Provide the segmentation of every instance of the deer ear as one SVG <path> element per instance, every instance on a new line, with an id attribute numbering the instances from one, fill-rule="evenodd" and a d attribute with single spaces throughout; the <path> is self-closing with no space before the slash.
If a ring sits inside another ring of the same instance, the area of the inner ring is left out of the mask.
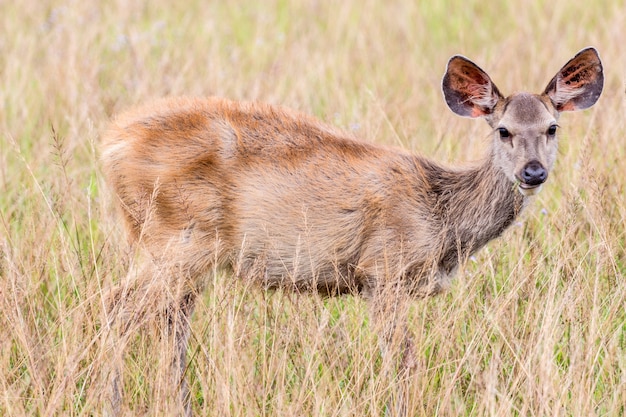
<path id="1" fill-rule="evenodd" d="M 442 87 L 444 96 L 447 104 L 452 111 L 459 115 L 467 117 L 474 117 L 487 116 L 491 114 L 499 100 L 503 98 L 497 88 L 493 83 L 487 73 L 467 58 L 458 55 L 451 58 L 447 65 L 447 69 L 442 81 Z"/>
<path id="2" fill-rule="evenodd" d="M 585 48 L 577 54 L 568 62 L 560 70 L 548 84 L 543 94 L 550 98 L 557 111 L 573 111 L 585 109 L 593 105 L 598 99 L 602 91 L 604 80 L 602 64 L 597 51 L 593 48 Z"/>

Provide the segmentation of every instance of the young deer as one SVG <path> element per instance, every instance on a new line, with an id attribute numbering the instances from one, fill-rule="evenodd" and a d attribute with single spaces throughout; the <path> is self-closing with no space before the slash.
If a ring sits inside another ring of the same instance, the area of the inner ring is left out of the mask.
<path id="1" fill-rule="evenodd" d="M 603 67 L 595 49 L 587 47 L 570 60 L 549 83 L 542 94 L 517 93 L 504 98 L 485 72 L 462 55 L 450 58 L 443 80 L 443 92 L 449 108 L 460 116 L 484 118 L 494 131 L 490 149 L 483 163 L 470 169 L 446 168 L 421 156 L 359 141 L 308 116 L 275 106 L 214 99 L 168 99 L 119 116 L 102 139 L 102 163 L 131 241 L 141 246 L 149 255 L 137 276 L 157 278 L 168 286 L 177 288 L 165 310 L 177 342 L 177 377 L 183 379 L 190 317 L 196 296 L 204 289 L 208 276 L 217 266 L 230 268 L 234 276 L 256 281 L 265 288 L 288 287 L 297 291 L 312 290 L 325 294 L 360 293 L 368 299 L 376 322 L 381 324 L 385 344 L 406 317 L 405 299 L 439 293 L 448 286 L 457 265 L 489 241 L 499 236 L 518 216 L 529 198 L 540 190 L 554 164 L 557 152 L 557 122 L 560 112 L 585 109 L 596 103 L 603 86 Z M 120 396 L 119 370 L 113 373 L 113 411 L 117 410 Z M 126 299 L 123 312 L 136 308 Z"/>

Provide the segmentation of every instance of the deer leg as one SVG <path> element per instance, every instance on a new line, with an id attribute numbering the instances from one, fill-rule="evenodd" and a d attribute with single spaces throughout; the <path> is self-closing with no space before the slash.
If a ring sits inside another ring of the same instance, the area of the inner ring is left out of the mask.
<path id="1" fill-rule="evenodd" d="M 196 299 L 196 295 L 192 293 L 187 293 L 181 299 L 179 305 L 167 312 L 168 333 L 174 336 L 175 348 L 175 356 L 172 361 L 172 373 L 173 379 L 179 388 L 180 395 L 180 399 L 184 408 L 184 415 L 188 417 L 192 415 L 189 387 L 185 376 L 187 368 L 186 359 L 187 350 L 190 333 L 190 321 L 194 308 Z"/>
<path id="2" fill-rule="evenodd" d="M 126 276 L 118 285 L 111 289 L 106 298 L 106 314 L 103 321 L 105 325 L 105 351 L 108 359 L 103 362 L 107 365 L 103 370 L 107 387 L 104 402 L 104 415 L 113 416 L 120 416 L 123 394 L 123 365 L 126 348 L 131 338 L 144 324 L 151 309 L 150 301 L 153 297 L 152 283 L 158 275 L 158 270 L 152 262 L 148 262 L 131 269 Z"/>
<path id="3" fill-rule="evenodd" d="M 407 324 L 410 304 L 410 297 L 404 292 L 401 285 L 392 285 L 385 288 L 379 288 L 368 297 L 368 305 L 372 324 L 378 336 L 379 347 L 383 361 L 383 374 L 393 383 L 394 389 L 391 397 L 386 405 L 386 415 L 398 416 L 408 416 L 408 382 L 411 371 L 415 368 L 416 360 L 413 340 Z"/>
<path id="4" fill-rule="evenodd" d="M 136 305 L 137 297 L 137 290 L 134 285 L 137 281 L 137 277 L 144 274 L 135 275 L 131 272 L 122 283 L 111 289 L 105 299 L 106 308 L 103 321 L 104 351 L 107 358 L 101 362 L 106 365 L 102 368 L 103 380 L 106 385 L 104 402 L 104 416 L 119 416 L 121 411 L 123 381 L 122 376 L 123 363 L 126 347 L 134 329 L 139 327 L 140 308 Z"/>
<path id="5" fill-rule="evenodd" d="M 116 416 L 120 415 L 121 399 L 122 399 L 121 388 L 121 365 L 117 364 L 123 360 L 123 358 L 114 358 L 112 365 L 113 369 L 111 369 L 108 377 L 107 386 L 108 391 L 106 396 L 103 415 L 108 416 Z"/>

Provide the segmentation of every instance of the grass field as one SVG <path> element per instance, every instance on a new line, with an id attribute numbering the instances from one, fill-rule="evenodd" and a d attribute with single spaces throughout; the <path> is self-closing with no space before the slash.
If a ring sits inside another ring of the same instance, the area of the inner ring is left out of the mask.
<path id="1" fill-rule="evenodd" d="M 405 148 L 451 164 L 477 161 L 487 148 L 489 129 L 485 122 L 459 118 L 446 108 L 439 86 L 449 56 L 460 52 L 488 71 L 504 94 L 518 89 L 540 92 L 560 67 L 580 49 L 593 44 L 599 51 L 605 67 L 605 91 L 593 109 L 560 118 L 560 155 L 549 183 L 512 228 L 466 263 L 448 294 L 414 302 L 411 325 L 419 355 L 417 370 L 410 378 L 409 408 L 414 416 L 620 416 L 626 414 L 626 52 L 626 7 L 618 1 L 511 1 L 500 4 L 481 1 L 266 1 L 111 2 L 0 0 L 0 416 L 101 415 L 103 383 L 97 376 L 107 365 L 101 326 L 105 289 L 122 280 L 132 259 L 99 169 L 98 137 L 114 113 L 156 97 L 174 95 L 217 96 L 282 104 L 307 112 L 368 140 Z M 209 416 L 382 416 L 396 382 L 382 370 L 376 335 L 369 330 L 365 302 L 353 297 L 330 299 L 277 292 L 269 294 L 219 274 L 194 313 L 188 370 L 194 414 Z M 148 326 L 133 339 L 125 364 L 125 412 L 129 415 L 168 415 L 178 410 L 159 367 L 170 354 Z"/>

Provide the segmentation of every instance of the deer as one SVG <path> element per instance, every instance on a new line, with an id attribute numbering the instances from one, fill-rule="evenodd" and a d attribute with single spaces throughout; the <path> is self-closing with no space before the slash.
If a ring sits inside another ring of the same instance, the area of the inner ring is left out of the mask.
<path id="1" fill-rule="evenodd" d="M 178 288 L 164 310 L 176 342 L 175 378 L 179 385 L 186 415 L 191 413 L 184 375 L 191 318 L 198 295 L 203 292 L 217 267 L 227 270 L 232 278 L 248 280 L 265 289 L 282 288 L 299 292 L 316 292 L 328 297 L 351 293 L 367 300 L 373 324 L 379 323 L 383 350 L 394 340 L 402 340 L 401 363 L 410 368 L 412 346 L 403 322 L 408 320 L 406 306 L 413 299 L 434 295 L 448 289 L 459 266 L 490 241 L 502 235 L 545 184 L 557 158 L 557 133 L 560 113 L 586 109 L 596 103 L 603 89 L 603 67 L 597 51 L 591 47 L 581 50 L 558 71 L 541 94 L 520 92 L 504 97 L 486 72 L 464 56 L 456 55 L 449 59 L 441 85 L 447 106 L 458 116 L 485 119 L 492 131 L 488 152 L 480 163 L 467 167 L 447 167 L 414 153 L 365 141 L 305 114 L 279 106 L 255 102 L 240 102 L 219 98 L 165 98 L 118 115 L 101 138 L 101 159 L 103 171 L 131 245 L 148 254 L 138 263 L 136 276 L 157 277 L 167 286 Z M 110 410 L 118 414 L 121 395 L 121 370 L 111 372 Z M 117 317 L 129 319 L 132 302 L 116 297 Z"/>

